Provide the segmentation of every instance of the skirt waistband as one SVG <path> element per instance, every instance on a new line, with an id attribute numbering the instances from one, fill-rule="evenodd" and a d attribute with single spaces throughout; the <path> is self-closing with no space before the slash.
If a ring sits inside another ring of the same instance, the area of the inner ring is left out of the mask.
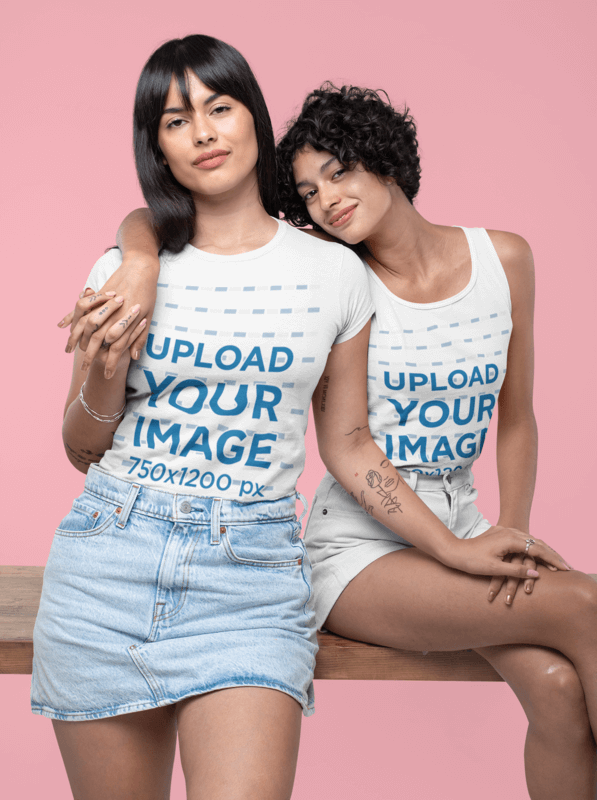
<path id="1" fill-rule="evenodd" d="M 121 508 L 119 524 L 123 526 L 132 510 L 154 517 L 193 524 L 210 524 L 215 515 L 223 524 L 237 524 L 286 520 L 296 519 L 296 498 L 300 499 L 304 506 L 303 517 L 307 509 L 306 500 L 298 493 L 274 500 L 263 500 L 247 503 L 240 503 L 225 499 L 199 496 L 191 494 L 166 492 L 116 477 L 92 464 L 86 476 L 85 491 L 115 503 Z"/>

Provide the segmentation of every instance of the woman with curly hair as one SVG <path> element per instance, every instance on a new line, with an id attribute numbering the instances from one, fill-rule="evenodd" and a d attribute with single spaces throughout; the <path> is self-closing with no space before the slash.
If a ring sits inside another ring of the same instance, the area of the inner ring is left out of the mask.
<path id="1" fill-rule="evenodd" d="M 540 554 L 541 541 L 530 535 L 529 518 L 536 474 L 537 432 L 532 403 L 534 262 L 528 244 L 516 234 L 431 224 L 412 205 L 419 188 L 420 170 L 415 123 L 407 111 L 400 112 L 371 90 L 325 85 L 309 96 L 277 147 L 281 204 L 287 221 L 296 227 L 312 224 L 316 235 L 338 239 L 358 251 L 368 266 L 369 284 L 376 311 L 370 335 L 368 370 L 368 419 L 344 433 L 355 445 L 369 430 L 386 457 L 366 470 L 366 486 L 356 492 L 343 489 L 323 447 L 320 453 L 329 470 L 317 491 L 304 540 L 313 566 L 314 604 L 318 626 L 349 638 L 396 648 L 428 651 L 472 648 L 484 656 L 514 689 L 529 719 L 525 756 L 528 789 L 533 800 L 593 800 L 595 789 L 595 732 L 597 728 L 597 585 L 582 572 L 554 570 Z M 469 566 L 455 568 L 451 560 L 412 545 L 422 523 L 421 512 L 405 504 L 410 489 L 453 535 L 454 548 L 512 535 L 524 539 L 523 553 L 504 554 L 504 577 L 488 580 Z M 155 260 L 155 239 L 143 212 L 134 212 L 120 235 L 128 267 L 119 278 L 120 287 L 150 308 L 152 287 L 142 271 Z M 499 408 L 497 456 L 500 491 L 500 517 L 494 526 L 477 510 L 471 465 L 480 455 L 494 407 Z M 102 341 L 112 342 L 117 334 L 106 326 L 94 334 L 87 325 L 85 346 L 91 359 Z M 316 414 L 318 426 L 326 413 L 326 392 L 332 388 L 324 375 Z M 393 465 L 399 474 L 398 484 L 386 471 Z M 515 598 L 520 579 L 524 582 L 524 596 Z M 75 323 L 83 331 L 80 308 Z M 406 535 L 396 535 L 397 519 Z"/>

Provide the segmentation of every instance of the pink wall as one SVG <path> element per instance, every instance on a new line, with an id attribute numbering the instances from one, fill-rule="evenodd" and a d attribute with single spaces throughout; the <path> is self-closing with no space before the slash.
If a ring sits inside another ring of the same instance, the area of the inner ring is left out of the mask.
<path id="1" fill-rule="evenodd" d="M 299 3 L 228 0 L 213 5 L 179 0 L 166 4 L 157 1 L 16 3 L 4 14 L 2 142 L 5 269 L 10 276 L 3 293 L 2 340 L 10 379 L 5 394 L 2 478 L 7 516 L 0 546 L 0 564 L 45 564 L 54 528 L 84 481 L 61 454 L 60 422 L 72 361 L 63 351 L 66 336 L 55 324 L 74 302 L 92 262 L 113 242 L 117 225 L 127 211 L 141 203 L 131 155 L 131 110 L 137 76 L 148 54 L 166 39 L 199 31 L 233 43 L 248 58 L 262 84 L 278 131 L 306 93 L 325 79 L 385 88 L 395 103 L 407 102 L 418 122 L 423 156 L 423 186 L 417 207 L 432 221 L 517 231 L 532 243 L 537 265 L 537 414 L 541 433 L 540 468 L 532 528 L 578 567 L 597 573 L 597 544 L 585 492 L 593 490 L 579 467 L 590 466 L 595 450 L 594 358 L 595 84 L 592 51 L 597 9 L 589 0 L 512 0 L 399 3 L 380 0 L 303 0 Z M 415 798 L 419 800 L 525 797 L 522 754 L 526 720 L 505 684 L 318 683 L 318 713 L 304 724 L 295 798 Z M 2 778 L 5 797 L 60 799 L 70 796 L 49 721 L 28 713 L 28 676 L 0 677 Z M 484 513 L 495 520 L 497 509 L 496 473 L 489 446 L 477 473 Z M 299 488 L 310 498 L 323 471 L 311 435 L 309 461 Z M 178 768 L 172 800 L 185 797 Z M 37 487 L 38 497 L 25 490 L 28 480 Z"/>

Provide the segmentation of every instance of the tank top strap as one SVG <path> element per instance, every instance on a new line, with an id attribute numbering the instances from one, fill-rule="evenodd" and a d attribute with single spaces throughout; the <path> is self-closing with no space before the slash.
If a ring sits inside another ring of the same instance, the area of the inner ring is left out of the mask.
<path id="1" fill-rule="evenodd" d="M 497 287 L 503 294 L 507 301 L 510 313 L 512 309 L 511 299 L 508 281 L 504 269 L 486 228 L 463 228 L 470 248 L 472 257 L 477 259 L 478 268 L 482 284 L 488 280 L 492 287 Z"/>

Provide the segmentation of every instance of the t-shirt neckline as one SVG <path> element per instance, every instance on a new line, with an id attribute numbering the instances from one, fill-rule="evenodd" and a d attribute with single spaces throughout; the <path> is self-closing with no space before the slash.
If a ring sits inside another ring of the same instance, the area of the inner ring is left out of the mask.
<path id="1" fill-rule="evenodd" d="M 203 260 L 221 262 L 219 263 L 246 261 L 259 258 L 275 248 L 280 244 L 286 233 L 287 224 L 281 220 L 272 217 L 278 224 L 278 229 L 271 240 L 261 247 L 247 252 L 236 254 L 219 254 L 206 252 L 188 243 L 184 249 L 187 253 L 197 256 Z"/>

